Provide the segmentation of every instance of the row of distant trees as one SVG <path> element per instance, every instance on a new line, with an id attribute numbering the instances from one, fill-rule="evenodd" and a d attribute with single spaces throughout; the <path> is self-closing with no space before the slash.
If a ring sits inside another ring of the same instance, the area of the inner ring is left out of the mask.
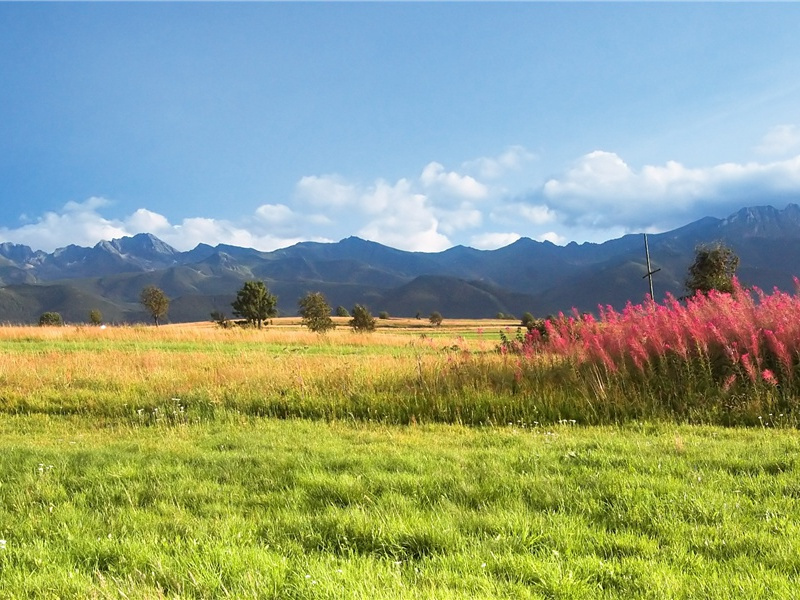
<path id="1" fill-rule="evenodd" d="M 698 246 L 695 251 L 695 260 L 689 268 L 684 287 L 690 295 L 717 290 L 724 292 L 733 292 L 733 282 L 739 259 L 732 249 L 721 243 L 717 243 Z M 258 328 L 277 315 L 277 297 L 271 293 L 263 281 L 247 281 L 237 293 L 236 298 L 232 303 L 233 314 L 248 324 Z M 302 323 L 312 331 L 323 333 L 336 326 L 331 317 L 332 309 L 322 292 L 310 292 L 298 300 L 299 314 L 302 318 Z M 140 302 L 152 317 L 157 327 L 168 312 L 170 301 L 162 289 L 150 284 L 140 292 Z M 349 325 L 354 331 L 367 332 L 375 330 L 375 319 L 366 307 L 357 303 L 351 312 L 340 305 L 336 310 L 336 315 L 341 317 L 352 316 Z M 39 325 L 62 325 L 64 320 L 58 312 L 45 312 L 40 316 Z M 97 326 L 102 323 L 102 316 L 99 310 L 94 309 L 89 312 L 89 321 Z M 525 312 L 521 320 L 523 326 L 532 327 L 536 320 L 531 313 Z M 437 310 L 429 316 L 430 324 L 440 326 L 444 318 Z M 215 311 L 211 313 L 212 320 L 226 325 L 229 321 L 221 312 Z M 507 318 L 511 316 L 498 313 L 497 318 Z M 380 318 L 388 318 L 388 314 L 380 313 Z"/>
<path id="2" fill-rule="evenodd" d="M 277 296 L 271 293 L 263 281 L 247 281 L 237 293 L 236 298 L 232 303 L 233 315 L 243 320 L 246 324 L 259 328 L 278 314 L 277 307 Z M 301 317 L 301 323 L 313 332 L 323 333 L 334 328 L 335 324 L 331 316 L 332 310 L 325 296 L 320 292 L 310 292 L 298 300 L 298 313 Z M 370 332 L 375 329 L 376 320 L 365 306 L 356 303 L 352 311 L 352 316 L 348 325 L 357 332 Z M 211 313 L 212 320 L 225 327 L 229 322 L 223 313 L 215 311 Z M 346 308 L 339 306 L 336 311 L 337 316 L 351 316 Z"/>

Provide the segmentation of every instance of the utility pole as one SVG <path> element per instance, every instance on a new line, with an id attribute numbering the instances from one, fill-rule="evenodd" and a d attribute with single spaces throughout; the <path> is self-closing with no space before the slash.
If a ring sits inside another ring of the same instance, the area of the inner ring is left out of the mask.
<path id="1" fill-rule="evenodd" d="M 660 268 L 652 270 L 651 266 L 649 248 L 647 238 L 647 234 L 643 234 L 644 238 L 644 242 L 646 255 L 646 261 L 647 273 L 643 277 L 649 278 L 649 285 L 650 297 L 651 301 L 655 301 L 654 295 L 653 282 L 652 278 L 653 274 L 661 270 Z"/>

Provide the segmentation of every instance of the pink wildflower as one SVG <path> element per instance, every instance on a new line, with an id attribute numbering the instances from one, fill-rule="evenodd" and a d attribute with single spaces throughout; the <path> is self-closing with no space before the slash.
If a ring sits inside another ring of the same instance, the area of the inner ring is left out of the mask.
<path id="1" fill-rule="evenodd" d="M 751 382 L 755 383 L 757 380 L 757 373 L 755 368 L 753 364 L 749 353 L 743 353 L 740 358 L 741 362 L 745 369 Z"/>
<path id="2" fill-rule="evenodd" d="M 778 382 L 776 377 L 772 371 L 768 369 L 764 369 L 762 372 L 762 379 L 767 383 L 773 386 L 777 386 Z"/>

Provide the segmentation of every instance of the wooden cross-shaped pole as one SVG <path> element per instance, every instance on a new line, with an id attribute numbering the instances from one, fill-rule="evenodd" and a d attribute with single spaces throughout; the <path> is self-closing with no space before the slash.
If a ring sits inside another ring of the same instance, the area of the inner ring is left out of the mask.
<path id="1" fill-rule="evenodd" d="M 652 275 L 657 272 L 661 270 L 660 268 L 652 270 L 651 266 L 649 248 L 647 238 L 647 234 L 643 234 L 645 247 L 647 272 L 643 277 L 649 278 L 649 287 L 650 297 L 651 301 L 655 301 Z"/>

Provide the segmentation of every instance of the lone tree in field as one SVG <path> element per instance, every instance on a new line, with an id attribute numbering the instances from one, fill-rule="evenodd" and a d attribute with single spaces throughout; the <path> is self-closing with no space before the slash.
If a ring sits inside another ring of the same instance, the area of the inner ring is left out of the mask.
<path id="1" fill-rule="evenodd" d="M 236 299 L 232 304 L 233 314 L 237 316 L 245 319 L 252 325 L 262 328 L 263 322 L 277 315 L 277 297 L 270 293 L 263 281 L 247 281 L 237 293 Z"/>
<path id="2" fill-rule="evenodd" d="M 442 325 L 443 318 L 440 312 L 434 310 L 429 317 L 429 321 L 433 326 L 438 327 Z"/>
<path id="3" fill-rule="evenodd" d="M 368 309 L 362 305 L 356 304 L 352 311 L 352 318 L 349 322 L 349 326 L 353 329 L 354 332 L 363 333 L 374 332 L 376 325 L 376 319 L 373 317 Z"/>
<path id="4" fill-rule="evenodd" d="M 312 331 L 318 333 L 324 333 L 336 326 L 331 317 L 331 309 L 324 295 L 320 292 L 310 292 L 298 301 L 299 313 L 302 318 L 302 324 Z"/>
<path id="5" fill-rule="evenodd" d="M 167 314 L 170 302 L 169 299 L 163 291 L 154 285 L 149 285 L 144 288 L 140 295 L 140 302 L 152 316 L 157 327 L 159 324 L 159 320 Z"/>
<path id="6" fill-rule="evenodd" d="M 92 325 L 100 325 L 102 322 L 102 315 L 100 309 L 92 309 L 89 313 L 89 320 Z"/>
<path id="7" fill-rule="evenodd" d="M 730 293 L 734 291 L 733 281 L 736 270 L 739 264 L 739 259 L 733 250 L 720 242 L 701 245 L 695 249 L 695 260 L 689 268 L 688 275 L 685 281 L 685 288 L 692 295 L 700 292 L 705 294 L 712 290 Z"/>
<path id="8" fill-rule="evenodd" d="M 39 319 L 39 326 L 63 326 L 63 321 L 62 316 L 57 312 L 53 312 L 49 311 L 42 314 Z"/>

